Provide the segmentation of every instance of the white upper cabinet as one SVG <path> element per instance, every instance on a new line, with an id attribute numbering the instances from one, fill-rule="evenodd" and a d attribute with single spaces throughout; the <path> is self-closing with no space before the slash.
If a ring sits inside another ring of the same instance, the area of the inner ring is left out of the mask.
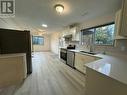
<path id="1" fill-rule="evenodd" d="M 115 37 L 113 38 L 118 39 L 127 39 L 127 37 L 125 37 L 121 35 L 120 36 L 121 30 L 121 22 L 122 18 L 121 20 L 122 14 L 122 9 L 118 10 L 120 11 L 117 11 L 115 19 L 115 36 L 114 34 Z"/>
<path id="2" fill-rule="evenodd" d="M 71 41 L 80 41 L 80 32 L 81 34 L 79 27 L 77 26 L 73 26 L 75 27 L 70 27 L 72 28 L 68 27 L 66 28 L 62 31 L 61 36 L 61 37 L 66 38 L 71 38 Z"/>
<path id="3" fill-rule="evenodd" d="M 69 34 L 69 28 L 66 28 L 66 29 L 62 31 L 61 36 L 63 37 Z"/>
<path id="4" fill-rule="evenodd" d="M 80 41 L 80 31 L 78 27 L 74 27 L 70 29 L 70 33 L 72 34 L 72 41 Z"/>
<path id="5" fill-rule="evenodd" d="M 127 36 L 127 0 L 123 0 L 122 11 L 121 21 L 120 30 L 121 30 L 120 33 L 121 36 Z"/>

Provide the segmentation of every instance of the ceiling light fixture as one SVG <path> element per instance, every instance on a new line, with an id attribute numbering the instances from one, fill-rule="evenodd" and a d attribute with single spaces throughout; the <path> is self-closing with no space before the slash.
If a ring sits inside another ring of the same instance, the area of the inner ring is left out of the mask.
<path id="1" fill-rule="evenodd" d="M 57 13 L 61 14 L 64 10 L 64 6 L 60 4 L 57 4 L 54 6 Z"/>
<path id="2" fill-rule="evenodd" d="M 45 24 L 42 24 L 42 28 L 43 27 L 47 28 L 49 26 Z"/>

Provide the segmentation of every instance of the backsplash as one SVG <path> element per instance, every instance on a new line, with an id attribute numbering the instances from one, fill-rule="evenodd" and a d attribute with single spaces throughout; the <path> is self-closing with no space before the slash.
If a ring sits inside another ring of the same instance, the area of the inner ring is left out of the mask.
<path id="1" fill-rule="evenodd" d="M 118 41 L 114 42 L 114 46 L 95 46 L 97 45 L 93 46 L 93 48 L 94 52 L 103 53 L 105 52 L 106 54 L 113 55 L 119 54 L 120 55 L 126 55 L 127 53 L 127 40 L 116 40 Z M 91 45 L 87 46 L 84 44 L 85 45 L 81 45 L 81 42 L 69 42 L 67 43 L 66 44 L 66 45 L 71 44 L 75 44 L 76 45 L 76 49 L 85 50 L 89 50 L 90 46 Z"/>

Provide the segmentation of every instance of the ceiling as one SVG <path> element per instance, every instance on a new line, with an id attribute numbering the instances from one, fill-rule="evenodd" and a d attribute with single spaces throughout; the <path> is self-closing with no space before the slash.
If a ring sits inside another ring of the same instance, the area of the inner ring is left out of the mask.
<path id="1" fill-rule="evenodd" d="M 103 16 L 105 15 L 114 13 L 119 9 L 121 4 L 121 0 L 15 0 L 16 4 L 16 13 L 14 18 L 12 18 L 0 19 L 1 25 L 0 23 L 0 27 L 9 28 L 25 29 L 33 31 L 38 31 L 39 29 L 48 31 L 49 32 L 59 31 L 59 30 L 68 25 L 75 23 L 80 23 L 86 20 L 91 19 L 97 17 Z M 59 4 L 63 4 L 65 8 L 63 13 L 61 15 L 57 14 L 55 10 L 54 9 L 54 5 L 59 3 Z M 48 26 L 48 28 L 43 28 L 41 25 L 43 24 L 47 24 Z"/>

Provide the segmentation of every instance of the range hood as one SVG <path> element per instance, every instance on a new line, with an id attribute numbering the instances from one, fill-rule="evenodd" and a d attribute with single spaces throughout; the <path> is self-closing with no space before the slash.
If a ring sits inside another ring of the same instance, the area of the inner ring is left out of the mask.
<path id="1" fill-rule="evenodd" d="M 72 38 L 72 34 L 67 34 L 69 35 L 64 35 L 64 38 L 67 39 Z"/>

